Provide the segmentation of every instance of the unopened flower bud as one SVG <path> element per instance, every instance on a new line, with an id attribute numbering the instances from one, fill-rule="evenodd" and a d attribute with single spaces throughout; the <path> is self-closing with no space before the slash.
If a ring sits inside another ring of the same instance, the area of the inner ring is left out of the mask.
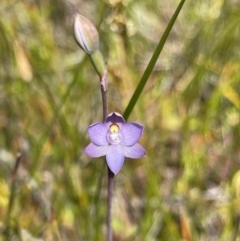
<path id="1" fill-rule="evenodd" d="M 92 22 L 90 20 L 79 14 L 75 14 L 74 25 L 74 36 L 76 41 L 83 50 L 90 55 L 99 49 L 99 37 L 98 32 L 96 28 Z"/>

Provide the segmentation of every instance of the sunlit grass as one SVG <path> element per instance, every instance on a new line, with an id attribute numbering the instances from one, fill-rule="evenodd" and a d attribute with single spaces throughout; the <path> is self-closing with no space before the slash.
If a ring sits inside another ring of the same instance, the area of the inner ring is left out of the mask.
<path id="1" fill-rule="evenodd" d="M 102 119 L 102 113 L 99 80 L 90 62 L 74 41 L 72 33 L 72 19 L 75 9 L 91 19 L 99 28 L 102 51 L 108 63 L 109 75 L 109 109 L 123 113 L 165 29 L 179 2 L 174 0 L 141 2 L 132 0 L 124 2 L 104 1 L 95 6 L 94 2 L 79 1 L 76 6 L 69 2 L 5 1 L 0 2 L 0 54 L 1 58 L 0 71 L 0 240 L 105 240 L 107 170 L 103 159 L 90 159 L 81 152 L 89 142 L 86 129 L 89 124 Z M 240 124 L 239 31 L 239 4 L 235 1 L 186 1 L 144 89 L 128 120 L 142 123 L 145 128 L 141 143 L 148 152 L 148 156 L 136 161 L 128 159 L 115 180 L 113 223 L 115 240 L 236 240 L 239 235 L 239 148 Z M 23 154 L 14 185 L 12 175 L 18 150 Z M 11 214 L 7 215 L 12 187 L 15 191 Z"/>

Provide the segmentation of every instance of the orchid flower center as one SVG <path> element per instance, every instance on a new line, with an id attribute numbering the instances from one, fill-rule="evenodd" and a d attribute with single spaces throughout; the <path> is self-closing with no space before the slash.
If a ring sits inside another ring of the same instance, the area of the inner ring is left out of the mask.
<path id="1" fill-rule="evenodd" d="M 112 124 L 110 127 L 110 132 L 113 133 L 117 133 L 119 130 L 119 126 L 116 124 Z"/>
<path id="2" fill-rule="evenodd" d="M 119 131 L 119 126 L 116 124 L 112 124 L 109 129 L 109 131 L 107 135 L 107 139 L 110 144 L 115 145 L 119 144 L 121 142 L 122 138 L 121 132 L 120 134 Z"/>

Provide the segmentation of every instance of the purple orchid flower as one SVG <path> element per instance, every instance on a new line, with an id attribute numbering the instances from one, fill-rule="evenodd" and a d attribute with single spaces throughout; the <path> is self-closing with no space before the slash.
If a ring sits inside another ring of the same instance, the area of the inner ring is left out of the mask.
<path id="1" fill-rule="evenodd" d="M 126 123 L 123 117 L 118 113 L 114 112 L 109 114 L 106 118 L 104 123 L 94 123 L 88 127 L 88 133 L 90 137 L 92 142 L 86 147 L 84 151 L 87 155 L 91 157 L 95 157 L 106 156 L 107 164 L 111 171 L 116 175 L 120 170 L 123 165 L 125 157 L 133 158 L 135 159 L 140 158 L 146 155 L 146 151 L 144 149 L 141 145 L 137 143 L 141 136 L 143 131 L 143 126 L 134 122 L 130 123 Z"/>

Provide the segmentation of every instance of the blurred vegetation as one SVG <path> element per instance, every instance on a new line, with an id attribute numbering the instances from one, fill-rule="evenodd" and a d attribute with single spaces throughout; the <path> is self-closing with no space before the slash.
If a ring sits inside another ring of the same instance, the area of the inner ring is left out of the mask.
<path id="1" fill-rule="evenodd" d="M 88 125 L 102 119 L 101 97 L 99 87 L 99 79 L 88 58 L 74 41 L 72 30 L 73 15 L 77 11 L 88 18 L 98 26 L 101 42 L 101 49 L 108 63 L 109 75 L 109 110 L 123 113 L 179 1 L 175 0 L 152 1 L 120 0 L 90 1 L 0 0 L 0 206 L 0 241 L 7 240 L 28 241 L 105 240 L 107 168 L 102 159 L 90 159 L 81 153 L 89 141 L 86 129 Z M 240 32 L 240 0 L 196 0 L 186 2 L 176 22 L 144 91 L 129 119 L 145 125 L 145 132 L 140 142 L 148 152 L 148 157 L 136 161 L 127 159 L 121 172 L 116 176 L 113 209 L 114 240 L 134 241 L 175 240 L 227 241 L 240 240 L 240 143 L 240 50 L 239 46 Z M 19 167 L 15 167 L 18 159 L 17 152 L 22 154 Z"/>

